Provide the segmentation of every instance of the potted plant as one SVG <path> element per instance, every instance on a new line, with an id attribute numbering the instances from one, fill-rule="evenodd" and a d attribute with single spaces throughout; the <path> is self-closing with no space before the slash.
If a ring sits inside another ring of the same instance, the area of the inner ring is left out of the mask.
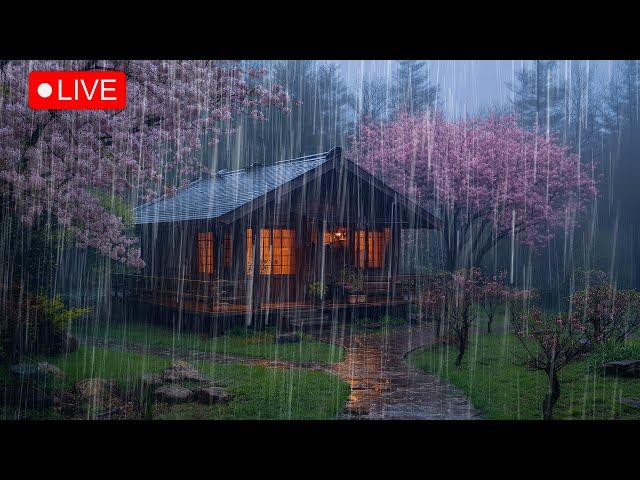
<path id="1" fill-rule="evenodd" d="M 314 303 L 321 304 L 324 300 L 328 289 L 326 285 L 322 282 L 314 282 L 308 285 L 308 289 L 309 295 Z"/>
<path id="2" fill-rule="evenodd" d="M 364 293 L 364 281 L 362 273 L 358 270 L 348 267 L 344 267 L 340 272 L 336 284 L 343 289 L 347 302 L 351 304 L 360 303 L 364 303 L 366 300 L 366 296 Z"/>

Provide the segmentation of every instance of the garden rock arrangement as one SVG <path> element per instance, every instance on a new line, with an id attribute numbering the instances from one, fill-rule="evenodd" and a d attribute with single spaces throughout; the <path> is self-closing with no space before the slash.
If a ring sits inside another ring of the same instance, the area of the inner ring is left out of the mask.
<path id="1" fill-rule="evenodd" d="M 105 419 L 124 419 L 130 417 L 133 413 L 133 403 L 126 400 L 115 380 L 108 380 L 100 378 L 88 378 L 77 381 L 72 390 L 64 393 L 61 404 L 61 412 L 63 416 L 74 418 Z"/>
<path id="2" fill-rule="evenodd" d="M 205 404 L 221 404 L 228 403 L 234 396 L 226 390 L 213 384 L 211 380 L 186 361 L 176 361 L 161 374 L 144 374 L 142 380 L 143 387 L 148 393 L 153 392 L 153 397 L 160 402 L 171 403 L 182 403 L 194 401 Z M 194 388 L 193 383 L 210 384 L 205 386 Z"/>
<path id="3" fill-rule="evenodd" d="M 635 378 L 640 378 L 640 360 L 620 360 L 607 362 L 602 367 L 604 373 L 608 375 Z"/>

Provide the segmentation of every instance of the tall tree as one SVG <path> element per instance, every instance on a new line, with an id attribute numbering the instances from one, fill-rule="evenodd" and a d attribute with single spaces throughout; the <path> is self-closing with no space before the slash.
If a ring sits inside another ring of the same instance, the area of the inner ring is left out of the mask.
<path id="1" fill-rule="evenodd" d="M 478 265 L 483 258 L 500 240 L 509 239 L 534 247 L 543 244 L 555 235 L 556 228 L 573 228 L 579 215 L 596 193 L 592 171 L 552 137 L 541 136 L 520 128 L 513 117 L 492 117 L 454 121 L 447 121 L 441 116 L 401 114 L 391 121 L 362 124 L 351 154 L 362 166 L 434 212 L 442 222 L 442 242 L 448 270 Z"/>
<path id="2" fill-rule="evenodd" d="M 372 79 L 363 79 L 349 95 L 349 104 L 357 120 L 361 121 L 365 119 L 372 120 L 379 120 L 386 118 L 391 106 L 391 100 L 389 97 L 389 83 L 382 78 L 374 78 Z"/>
<path id="3" fill-rule="evenodd" d="M 405 60 L 397 62 L 397 68 L 394 75 L 393 97 L 395 109 L 401 111 L 415 114 L 427 111 L 436 105 L 438 100 L 438 86 L 431 81 L 429 68 L 426 61 Z"/>
<path id="4" fill-rule="evenodd" d="M 232 130 L 234 117 L 245 116 L 255 120 L 265 119 L 265 109 L 289 112 L 290 97 L 281 85 L 261 85 L 265 72 L 253 69 L 245 70 L 233 64 L 210 61 L 90 61 L 13 61 L 0 63 L 0 205 L 2 209 L 3 232 L 14 231 L 8 220 L 17 217 L 27 228 L 39 221 L 51 221 L 68 232 L 79 247 L 92 247 L 107 257 L 135 266 L 143 265 L 135 239 L 125 231 L 122 217 L 113 212 L 114 199 L 125 198 L 129 204 L 148 200 L 161 193 L 169 193 L 203 173 L 201 157 L 203 135 L 207 133 L 209 142 L 215 143 L 225 131 Z M 123 70 L 127 76 L 127 107 L 120 111 L 35 111 L 28 108 L 26 95 L 29 72 L 33 70 L 98 70 L 103 69 Z M 5 248 L 2 255 L 11 255 L 11 248 Z M 2 241 L 10 242 L 10 237 L 3 236 Z"/>

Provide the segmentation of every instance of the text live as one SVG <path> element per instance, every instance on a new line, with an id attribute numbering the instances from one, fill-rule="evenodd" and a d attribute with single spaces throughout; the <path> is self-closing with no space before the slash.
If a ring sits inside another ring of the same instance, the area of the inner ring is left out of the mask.
<path id="1" fill-rule="evenodd" d="M 29 105 L 32 109 L 45 110 L 120 110 L 126 107 L 126 78 L 124 72 L 118 71 L 35 71 L 30 73 L 29 80 Z"/>

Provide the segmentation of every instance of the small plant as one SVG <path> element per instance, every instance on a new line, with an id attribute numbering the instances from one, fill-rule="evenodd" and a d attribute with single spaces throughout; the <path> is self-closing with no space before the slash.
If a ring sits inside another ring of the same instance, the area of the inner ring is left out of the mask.
<path id="1" fill-rule="evenodd" d="M 506 273 L 501 271 L 498 275 L 487 281 L 483 282 L 480 288 L 480 297 L 479 305 L 487 317 L 487 333 L 491 333 L 491 329 L 498 307 L 505 304 L 508 290 L 505 284 Z"/>
<path id="2" fill-rule="evenodd" d="M 322 282 L 316 282 L 309 284 L 308 289 L 309 294 L 312 299 L 318 303 L 321 303 L 325 299 L 328 289 L 326 285 Z"/>
<path id="3" fill-rule="evenodd" d="M 343 267 L 340 271 L 336 280 L 336 284 L 341 287 L 350 294 L 359 294 L 363 292 L 364 288 L 364 280 L 362 272 L 359 270 L 348 267 Z"/>

